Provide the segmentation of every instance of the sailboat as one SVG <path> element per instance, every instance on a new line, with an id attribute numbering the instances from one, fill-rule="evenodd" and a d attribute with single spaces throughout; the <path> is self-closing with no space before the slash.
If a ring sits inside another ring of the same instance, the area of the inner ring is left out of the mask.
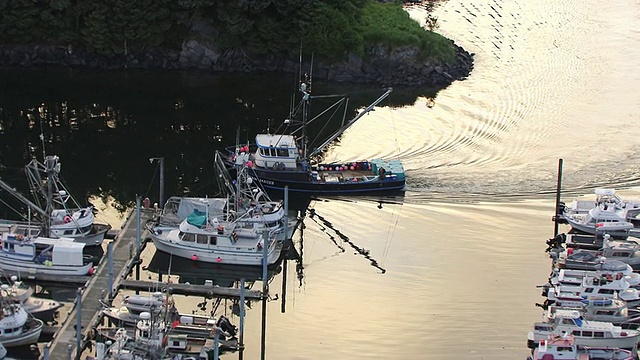
<path id="1" fill-rule="evenodd" d="M 107 224 L 96 223 L 92 206 L 82 206 L 70 193 L 59 177 L 60 169 L 60 162 L 57 156 L 51 155 L 45 157 L 44 164 L 34 159 L 24 168 L 34 197 L 34 202 L 28 199 L 2 180 L 0 180 L 0 186 L 27 206 L 30 214 L 34 210 L 39 221 L 32 222 L 30 215 L 26 222 L 4 221 L 0 224 L 0 232 L 10 232 L 24 236 L 38 236 L 54 238 L 70 238 L 77 242 L 81 242 L 88 246 L 101 245 L 107 232 L 111 229 L 111 225 Z"/>
<path id="2" fill-rule="evenodd" d="M 300 101 L 284 122 L 285 131 L 273 133 L 258 133 L 255 138 L 255 144 L 235 145 L 227 148 L 225 163 L 231 168 L 242 166 L 251 167 L 266 190 L 282 192 L 287 186 L 290 192 L 309 195 L 353 195 L 377 193 L 397 193 L 405 188 L 405 173 L 402 163 L 398 160 L 375 159 L 371 160 L 353 160 L 329 163 L 324 163 L 319 160 L 320 156 L 331 144 L 359 119 L 390 95 L 392 88 L 388 88 L 383 94 L 351 120 L 345 121 L 346 111 L 344 111 L 342 126 L 311 151 L 308 149 L 307 126 L 329 112 L 336 110 L 344 106 L 346 110 L 347 97 L 343 95 L 311 96 L 311 79 L 305 77 L 300 82 L 299 91 L 301 95 Z M 320 97 L 338 97 L 337 101 L 314 117 L 309 119 L 310 100 Z M 302 120 L 295 119 L 301 115 Z"/>

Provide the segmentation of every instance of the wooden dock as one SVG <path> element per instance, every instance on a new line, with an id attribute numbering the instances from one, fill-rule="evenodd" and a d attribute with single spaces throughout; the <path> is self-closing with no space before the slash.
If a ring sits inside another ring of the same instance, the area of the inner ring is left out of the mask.
<path id="1" fill-rule="evenodd" d="M 115 238 L 108 246 L 112 246 L 112 298 L 121 289 L 144 291 L 160 291 L 174 294 L 197 295 L 205 297 L 232 298 L 239 298 L 243 295 L 246 299 L 257 300 L 265 300 L 262 292 L 254 290 L 243 290 L 207 284 L 203 285 L 197 285 L 186 283 L 169 283 L 153 281 L 144 281 L 128 279 L 134 268 L 139 263 L 138 259 L 146 244 L 147 232 L 144 224 L 154 216 L 154 210 L 142 208 L 140 212 L 140 224 L 137 223 L 138 216 L 136 210 L 132 211 Z M 85 283 L 79 282 L 76 298 L 80 298 L 80 304 L 74 303 L 71 309 L 61 322 L 59 330 L 53 335 L 53 339 L 41 350 L 41 359 L 62 360 L 79 359 L 85 347 L 89 342 L 90 330 L 99 324 L 103 317 L 101 311 L 105 303 L 111 304 L 112 299 L 109 298 L 109 265 L 108 254 L 104 254 L 93 276 Z M 76 330 L 78 319 L 77 313 L 79 309 L 81 314 L 80 320 L 81 332 L 79 345 Z M 140 253 L 136 253 L 138 230 L 140 231 Z"/>
<path id="2" fill-rule="evenodd" d="M 205 297 L 234 298 L 239 298 L 241 295 L 241 290 L 236 288 L 232 288 L 209 285 L 200 285 L 176 283 L 168 283 L 132 280 L 122 280 L 121 286 L 127 289 L 145 291 L 154 291 L 167 292 L 171 294 L 198 295 Z M 244 295 L 246 299 L 255 300 L 261 300 L 263 297 L 261 291 L 251 290 L 245 290 Z"/>
<path id="3" fill-rule="evenodd" d="M 80 301 L 82 342 L 85 341 L 88 331 L 99 319 L 102 303 L 108 296 L 108 262 L 105 255 L 97 268 L 94 275 L 85 286 L 77 288 L 82 293 Z M 118 289 L 120 283 L 131 271 L 136 259 L 136 245 L 138 228 L 136 223 L 137 217 L 135 209 L 129 216 L 114 242 L 113 247 L 114 291 Z M 52 341 L 47 344 L 42 352 L 43 357 L 55 360 L 67 360 L 71 358 L 77 358 L 82 351 L 82 345 L 77 355 L 77 339 L 76 334 L 78 305 L 74 304 Z M 143 240 L 146 235 L 144 223 L 153 216 L 153 210 L 141 209 L 140 220 L 140 236 Z M 145 241 L 141 241 L 141 252 Z"/>

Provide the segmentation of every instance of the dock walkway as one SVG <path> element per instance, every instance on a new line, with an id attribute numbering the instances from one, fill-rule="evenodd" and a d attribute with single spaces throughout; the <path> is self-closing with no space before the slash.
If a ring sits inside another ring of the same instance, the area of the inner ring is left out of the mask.
<path id="1" fill-rule="evenodd" d="M 134 209 L 130 214 L 122 229 L 116 237 L 113 246 L 113 283 L 114 293 L 120 287 L 120 283 L 126 278 L 135 264 L 138 227 L 136 226 L 137 214 Z M 105 254 L 97 270 L 85 288 L 78 288 L 82 293 L 80 308 L 81 312 L 81 322 L 82 330 L 86 335 L 86 330 L 96 322 L 102 307 L 101 301 L 105 300 L 108 291 L 109 271 L 108 260 Z M 74 306 L 67 316 L 61 328 L 52 341 L 44 347 L 43 356 L 53 360 L 68 360 L 76 357 L 77 336 L 76 331 L 78 306 Z M 146 231 L 143 224 L 153 217 L 153 209 L 141 209 L 140 216 L 140 222 L 141 252 L 143 247 Z"/>

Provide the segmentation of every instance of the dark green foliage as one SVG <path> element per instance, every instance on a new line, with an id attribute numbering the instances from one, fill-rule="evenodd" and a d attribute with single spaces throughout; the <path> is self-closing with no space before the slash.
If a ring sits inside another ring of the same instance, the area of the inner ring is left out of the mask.
<path id="1" fill-rule="evenodd" d="M 449 60 L 454 52 L 449 41 L 439 35 L 421 28 L 402 8 L 400 2 L 382 4 L 373 0 L 105 0 L 0 0 L 0 44 L 46 44 L 79 46 L 108 56 L 119 56 L 147 49 L 166 48 L 179 49 L 183 40 L 191 37 L 206 36 L 223 50 L 241 48 L 251 55 L 279 54 L 297 55 L 302 44 L 303 51 L 310 52 L 321 58 L 340 60 L 350 53 L 364 55 L 369 48 L 383 43 L 391 47 L 418 45 L 423 55 Z M 214 30 L 203 34 L 202 28 Z"/>
<path id="2" fill-rule="evenodd" d="M 417 45 L 419 48 L 423 57 L 432 57 L 447 61 L 453 60 L 455 53 L 450 41 L 442 36 L 431 31 L 425 30 L 415 21 L 410 18 L 409 14 L 400 7 L 395 4 L 386 4 L 374 2 L 370 2 L 365 9 L 360 31 L 363 35 L 366 43 L 371 44 L 380 43 L 385 44 L 391 47 Z"/>

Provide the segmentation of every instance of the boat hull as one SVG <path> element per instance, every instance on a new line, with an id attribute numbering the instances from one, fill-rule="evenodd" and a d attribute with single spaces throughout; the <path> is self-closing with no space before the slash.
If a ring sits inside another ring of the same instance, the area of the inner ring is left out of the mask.
<path id="1" fill-rule="evenodd" d="M 89 263 L 79 266 L 48 265 L 35 263 L 29 259 L 22 260 L 10 257 L 3 253 L 0 253 L 0 268 L 7 271 L 12 271 L 26 275 L 46 275 L 75 276 L 89 275 L 90 271 L 94 264 Z"/>
<path id="2" fill-rule="evenodd" d="M 83 243 L 88 246 L 101 246 L 107 233 L 111 229 L 111 225 L 107 224 L 93 223 L 92 229 L 89 233 L 82 236 L 76 237 L 73 238 L 75 242 Z"/>
<path id="3" fill-rule="evenodd" d="M 282 192 L 287 186 L 289 192 L 313 195 L 345 195 L 356 194 L 361 195 L 375 193 L 398 193 L 405 189 L 405 179 L 389 178 L 381 180 L 354 182 L 336 181 L 329 182 L 309 181 L 310 173 L 302 171 L 272 171 L 268 169 L 253 168 L 256 174 L 264 188 L 271 192 L 276 191 Z"/>
<path id="4" fill-rule="evenodd" d="M 258 266 L 262 265 L 263 253 L 256 251 L 255 252 L 238 250 L 209 248 L 211 249 L 195 248 L 175 243 L 153 234 L 150 234 L 156 249 L 172 255 L 188 259 L 193 259 L 194 255 L 197 255 L 197 261 L 202 262 L 227 264 L 242 265 L 253 265 Z M 267 256 L 267 264 L 273 264 L 279 260 L 282 250 L 282 242 L 277 242 L 275 245 L 270 247 Z"/>
<path id="5" fill-rule="evenodd" d="M 55 319 L 56 312 L 64 305 L 58 301 L 47 299 L 43 299 L 34 297 L 30 297 L 22 304 L 24 309 L 38 319 L 46 322 L 51 321 Z"/>
<path id="6" fill-rule="evenodd" d="M 640 339 L 640 334 L 617 337 L 597 338 L 591 337 L 575 336 L 575 344 L 579 346 L 588 347 L 607 347 L 612 348 L 635 349 Z M 535 348 L 540 340 L 545 340 L 549 338 L 549 336 L 554 334 L 547 332 L 529 332 L 528 337 L 528 346 L 531 348 Z"/>
<path id="7" fill-rule="evenodd" d="M 0 342 L 6 348 L 10 347 L 14 347 L 28 345 L 37 343 L 40 336 L 42 332 L 44 324 L 41 320 L 32 318 L 28 322 L 25 326 L 28 330 L 18 335 L 10 337 L 6 337 L 4 336 L 0 337 Z"/>

